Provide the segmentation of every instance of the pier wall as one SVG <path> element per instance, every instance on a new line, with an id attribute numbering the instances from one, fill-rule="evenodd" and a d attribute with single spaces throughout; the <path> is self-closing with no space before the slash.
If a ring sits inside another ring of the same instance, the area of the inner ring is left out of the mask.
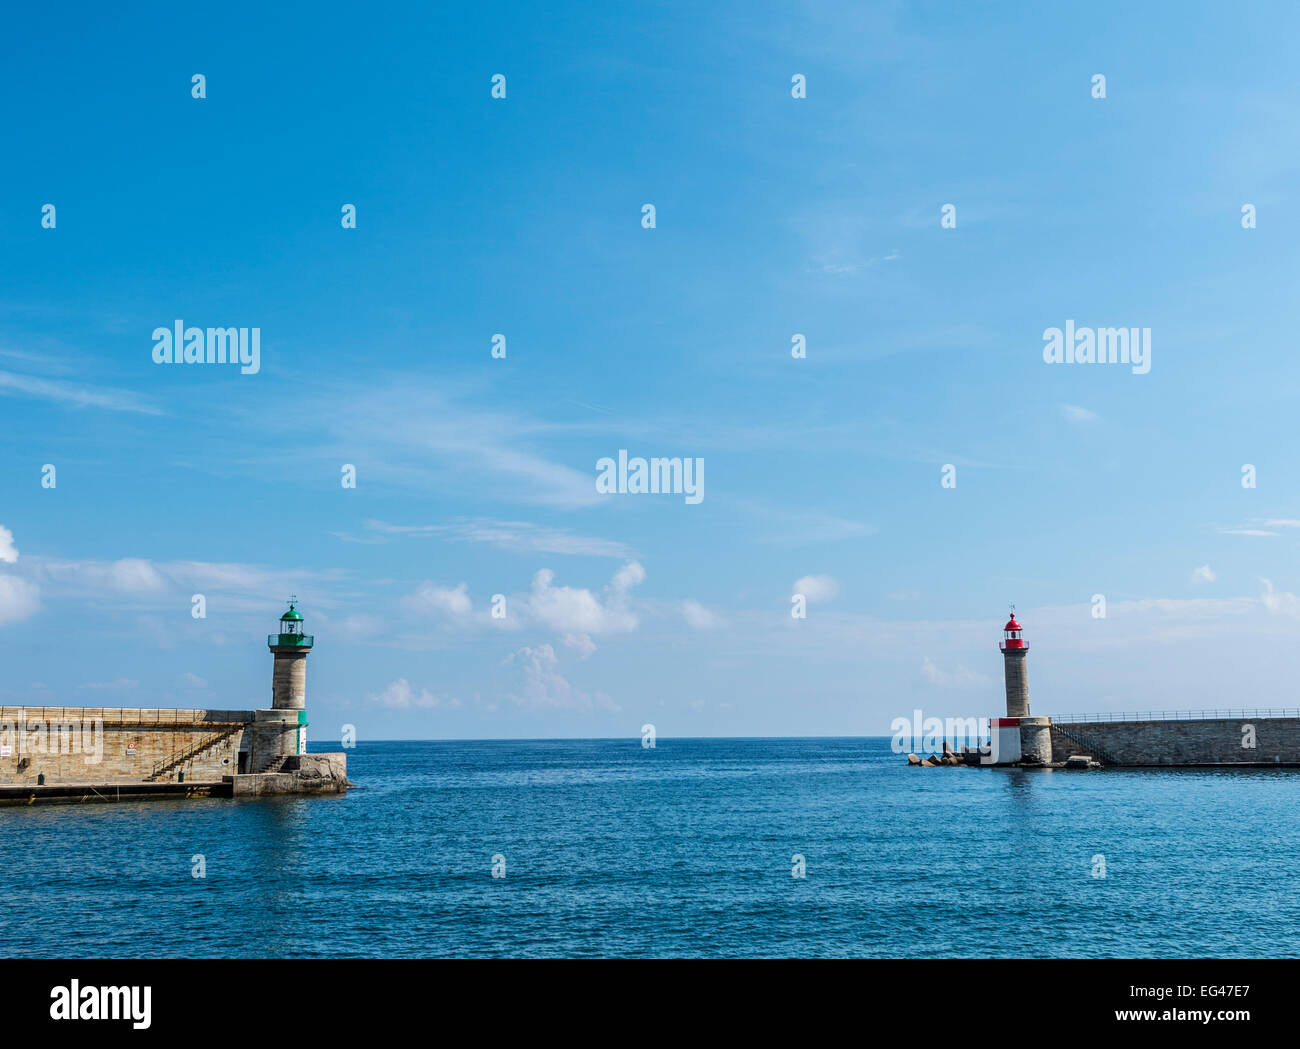
<path id="1" fill-rule="evenodd" d="M 1061 763 L 1072 754 L 1089 754 L 1106 764 L 1136 766 L 1185 765 L 1300 765 L 1300 718 L 1244 718 L 1228 719 L 1149 720 L 1052 723 L 1052 761 Z M 1253 726 L 1254 748 L 1242 746 L 1251 736 L 1246 726 Z"/>
<path id="2" fill-rule="evenodd" d="M 152 778 L 173 782 L 183 770 L 186 780 L 216 780 L 239 772 L 239 750 L 253 747 L 254 737 L 244 738 L 256 718 L 253 711 L 69 707 L 0 707 L 0 784 L 35 784 L 42 773 L 47 784 L 137 782 Z"/>

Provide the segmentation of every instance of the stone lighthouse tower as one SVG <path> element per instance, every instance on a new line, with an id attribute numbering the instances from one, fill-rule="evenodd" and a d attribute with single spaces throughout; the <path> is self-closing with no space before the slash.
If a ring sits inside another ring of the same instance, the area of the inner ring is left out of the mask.
<path id="1" fill-rule="evenodd" d="M 314 637 L 303 633 L 303 618 L 296 608 L 296 597 L 292 597 L 287 611 L 280 617 L 279 632 L 268 635 L 268 646 L 274 657 L 272 684 L 272 704 L 270 708 L 257 710 L 255 715 L 252 772 L 278 771 L 285 758 L 306 753 L 305 673 L 307 656 L 311 650 Z"/>
<path id="2" fill-rule="evenodd" d="M 1019 737 L 1019 763 L 1034 765 L 1047 765 L 1052 759 L 1051 718 L 1030 716 L 1030 709 L 1026 667 L 1028 646 L 1023 637 L 1021 626 L 1015 618 L 1014 607 L 1004 628 L 1004 638 L 1000 646 L 1004 657 L 1006 704 L 1006 719 L 997 719 L 1003 736 L 1010 730 L 1012 737 L 1010 750 L 1014 748 L 1015 734 Z"/>
<path id="3" fill-rule="evenodd" d="M 1026 667 L 1028 647 L 1022 636 L 1022 629 L 1015 617 L 1014 608 L 1004 628 L 1004 639 L 1000 646 L 1004 657 L 1006 700 L 1006 714 L 1009 719 L 1029 716 L 1029 702 Z"/>
<path id="4" fill-rule="evenodd" d="M 303 618 L 296 608 L 296 596 L 290 598 L 289 609 L 281 616 L 279 634 L 268 635 L 268 646 L 274 655 L 273 682 L 273 709 L 305 709 L 305 692 L 306 658 L 312 647 L 315 637 L 303 633 Z"/>

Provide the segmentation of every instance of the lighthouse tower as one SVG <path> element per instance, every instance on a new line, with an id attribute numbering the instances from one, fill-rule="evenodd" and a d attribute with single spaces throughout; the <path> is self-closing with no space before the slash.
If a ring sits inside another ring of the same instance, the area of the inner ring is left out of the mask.
<path id="1" fill-rule="evenodd" d="M 1004 659 L 1006 702 L 1006 718 L 995 720 L 999 745 L 998 763 L 1013 763 L 1031 765 L 1049 765 L 1052 761 L 1051 718 L 1030 716 L 1026 664 L 1028 648 L 1013 609 L 1003 629 L 1004 638 L 1000 645 Z"/>
<path id="2" fill-rule="evenodd" d="M 306 728 L 305 693 L 306 659 L 313 646 L 314 637 L 303 632 L 303 617 L 296 607 L 296 597 L 291 597 L 288 610 L 280 617 L 278 633 L 268 635 L 268 647 L 274 655 L 271 708 L 256 710 L 252 749 L 251 771 L 259 773 L 279 771 L 289 756 L 306 754 Z"/>
<path id="3" fill-rule="evenodd" d="M 1009 719 L 1029 716 L 1029 702 L 1026 667 L 1028 647 L 1022 636 L 1022 628 L 1015 618 L 1014 607 L 1004 628 L 1004 639 L 1000 645 L 1004 658 L 1006 701 L 1006 714 Z"/>
<path id="4" fill-rule="evenodd" d="M 273 709 L 305 709 L 305 688 L 306 658 L 312 647 L 315 637 L 303 633 L 303 618 L 296 608 L 296 595 L 290 598 L 289 608 L 280 619 L 279 634 L 268 635 L 268 646 L 274 655 L 273 682 Z"/>

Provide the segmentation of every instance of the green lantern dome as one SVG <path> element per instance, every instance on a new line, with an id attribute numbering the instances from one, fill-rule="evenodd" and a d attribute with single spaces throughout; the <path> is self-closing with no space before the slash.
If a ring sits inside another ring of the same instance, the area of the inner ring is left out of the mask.
<path id="1" fill-rule="evenodd" d="M 296 609 L 296 595 L 290 598 L 289 609 L 280 617 L 279 632 L 268 636 L 268 645 L 272 648 L 282 648 L 289 647 L 305 649 L 313 646 L 313 636 L 303 634 L 303 617 Z"/>

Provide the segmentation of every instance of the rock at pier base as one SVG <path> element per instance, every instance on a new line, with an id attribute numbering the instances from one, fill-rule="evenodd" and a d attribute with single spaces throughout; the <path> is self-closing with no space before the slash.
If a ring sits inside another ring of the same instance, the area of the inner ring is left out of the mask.
<path id="1" fill-rule="evenodd" d="M 287 794 L 346 793 L 349 783 L 346 777 L 346 755 L 341 753 L 319 754 L 287 755 L 277 771 L 257 774 L 243 774 L 223 777 L 223 781 L 231 781 L 233 795 L 237 797 L 254 795 Z"/>

